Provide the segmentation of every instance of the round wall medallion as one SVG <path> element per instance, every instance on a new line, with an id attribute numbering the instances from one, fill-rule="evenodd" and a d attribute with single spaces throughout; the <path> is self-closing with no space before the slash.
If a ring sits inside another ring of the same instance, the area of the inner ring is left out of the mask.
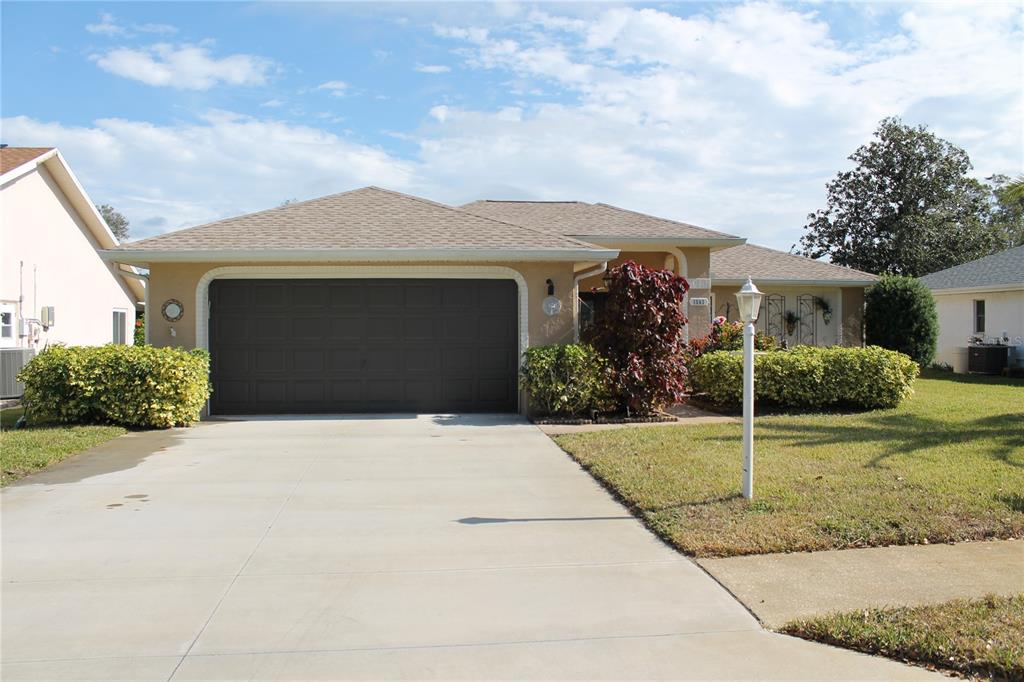
<path id="1" fill-rule="evenodd" d="M 175 322 L 181 319 L 184 311 L 183 306 L 180 301 L 173 299 L 169 299 L 162 304 L 161 313 L 164 319 L 169 322 Z"/>
<path id="2" fill-rule="evenodd" d="M 549 316 L 554 316 L 559 314 L 562 308 L 562 304 L 560 300 L 553 296 L 547 296 L 542 303 L 543 311 Z"/>

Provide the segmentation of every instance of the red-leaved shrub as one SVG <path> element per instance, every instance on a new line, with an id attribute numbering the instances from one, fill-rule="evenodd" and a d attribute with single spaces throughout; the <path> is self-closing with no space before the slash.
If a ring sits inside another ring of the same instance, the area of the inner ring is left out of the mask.
<path id="1" fill-rule="evenodd" d="M 603 313 L 591 332 L 591 343 L 611 364 L 615 394 L 620 406 L 628 412 L 649 414 L 663 406 L 681 401 L 686 395 L 686 371 L 682 359 L 685 348 L 683 341 L 683 329 L 687 322 L 680 305 L 689 286 L 685 279 L 667 270 L 654 270 L 632 261 L 627 261 L 611 270 L 608 296 Z"/>

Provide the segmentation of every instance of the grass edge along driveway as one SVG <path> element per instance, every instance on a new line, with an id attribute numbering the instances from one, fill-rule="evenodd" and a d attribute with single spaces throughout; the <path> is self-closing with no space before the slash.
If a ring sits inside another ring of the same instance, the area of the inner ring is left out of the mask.
<path id="1" fill-rule="evenodd" d="M 50 424 L 32 425 L 15 431 L 12 426 L 23 413 L 22 408 L 10 408 L 0 411 L 0 486 L 5 486 L 28 475 L 39 471 L 87 449 L 108 441 L 127 432 L 124 427 L 103 425 L 56 425 Z"/>
<path id="2" fill-rule="evenodd" d="M 802 638 L 913 663 L 947 669 L 966 675 L 1005 680 L 1022 680 L 1024 676 L 1024 594 L 1006 597 L 991 596 L 973 600 L 956 600 L 934 605 L 863 610 L 795 621 L 785 625 L 782 631 Z"/>
<path id="3" fill-rule="evenodd" d="M 777 414 L 758 417 L 755 423 L 755 499 L 749 502 L 740 497 L 741 425 L 737 423 L 613 430 L 556 436 L 556 442 L 645 521 L 649 527 L 683 552 L 702 557 L 1003 538 L 1024 537 L 1024 381 L 927 371 L 915 384 L 915 395 L 898 408 L 851 414 Z"/>

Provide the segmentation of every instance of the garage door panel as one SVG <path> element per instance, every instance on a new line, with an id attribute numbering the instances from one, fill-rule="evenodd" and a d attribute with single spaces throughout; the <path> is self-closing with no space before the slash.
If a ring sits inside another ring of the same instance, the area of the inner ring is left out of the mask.
<path id="1" fill-rule="evenodd" d="M 326 352 L 321 349 L 306 350 L 300 349 L 295 349 L 292 353 L 292 367 L 297 372 L 323 371 L 326 365 L 325 358 Z"/>
<path id="2" fill-rule="evenodd" d="M 322 403 L 327 397 L 325 382 L 317 380 L 304 380 L 294 382 L 294 398 L 297 403 Z"/>
<path id="3" fill-rule="evenodd" d="M 267 282 L 257 284 L 252 287 L 251 299 L 254 304 L 262 308 L 286 308 L 289 303 L 288 289 L 284 284 Z"/>
<path id="4" fill-rule="evenodd" d="M 388 342 L 400 339 L 402 334 L 402 318 L 393 316 L 391 317 L 374 317 L 370 318 L 365 321 L 365 336 L 367 340 L 374 341 L 386 341 Z"/>
<path id="5" fill-rule="evenodd" d="M 286 369 L 284 348 L 275 348 L 273 349 L 260 349 L 255 351 L 252 355 L 252 367 L 254 373 L 280 372 Z"/>
<path id="6" fill-rule="evenodd" d="M 382 310 L 401 307 L 403 300 L 403 287 L 398 283 L 371 283 L 366 285 L 366 295 L 365 293 L 366 306 L 371 309 Z"/>
<path id="7" fill-rule="evenodd" d="M 328 286 L 330 307 L 336 309 L 359 309 L 363 307 L 364 301 L 364 288 L 360 281 L 342 281 Z"/>
<path id="8" fill-rule="evenodd" d="M 211 286 L 212 412 L 238 413 L 404 411 L 514 411 L 516 407 L 516 378 L 518 350 L 516 285 L 512 281 L 500 280 L 216 280 Z"/>
<path id="9" fill-rule="evenodd" d="M 403 330 L 402 337 L 407 341 L 432 341 L 438 337 L 438 329 L 439 325 L 436 319 L 428 317 L 406 317 L 403 321 Z"/>
<path id="10" fill-rule="evenodd" d="M 297 281 L 292 286 L 287 286 L 289 306 L 295 308 L 314 308 L 323 307 L 327 305 L 329 298 L 329 292 L 323 285 L 316 281 L 308 282 Z"/>
<path id="11" fill-rule="evenodd" d="M 330 320 L 330 338 L 334 340 L 343 341 L 354 341 L 363 339 L 365 335 L 365 319 L 361 317 L 351 317 L 347 315 L 343 317 L 335 317 Z"/>

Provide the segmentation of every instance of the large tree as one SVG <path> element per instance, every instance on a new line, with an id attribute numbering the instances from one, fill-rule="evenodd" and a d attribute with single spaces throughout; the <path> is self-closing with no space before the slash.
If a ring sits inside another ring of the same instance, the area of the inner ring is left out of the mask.
<path id="1" fill-rule="evenodd" d="M 968 174 L 972 167 L 967 152 L 929 132 L 925 126 L 911 127 L 894 117 L 881 121 L 872 141 L 856 150 L 849 158 L 856 164 L 852 170 L 841 172 L 827 184 L 827 207 L 809 215 L 801 243 L 803 254 L 815 258 L 826 256 L 834 263 L 871 272 L 920 276 L 981 257 L 1003 246 L 991 219 L 991 189 Z"/>
<path id="2" fill-rule="evenodd" d="M 992 224 L 998 236 L 1002 242 L 1001 247 L 1006 248 L 1024 245 L 1024 175 L 1013 179 L 1005 175 L 996 174 L 988 178 L 992 189 Z"/>
<path id="3" fill-rule="evenodd" d="M 112 206 L 108 204 L 97 205 L 97 209 L 106 222 L 117 239 L 122 242 L 128 240 L 130 224 L 123 214 L 118 211 Z"/>

